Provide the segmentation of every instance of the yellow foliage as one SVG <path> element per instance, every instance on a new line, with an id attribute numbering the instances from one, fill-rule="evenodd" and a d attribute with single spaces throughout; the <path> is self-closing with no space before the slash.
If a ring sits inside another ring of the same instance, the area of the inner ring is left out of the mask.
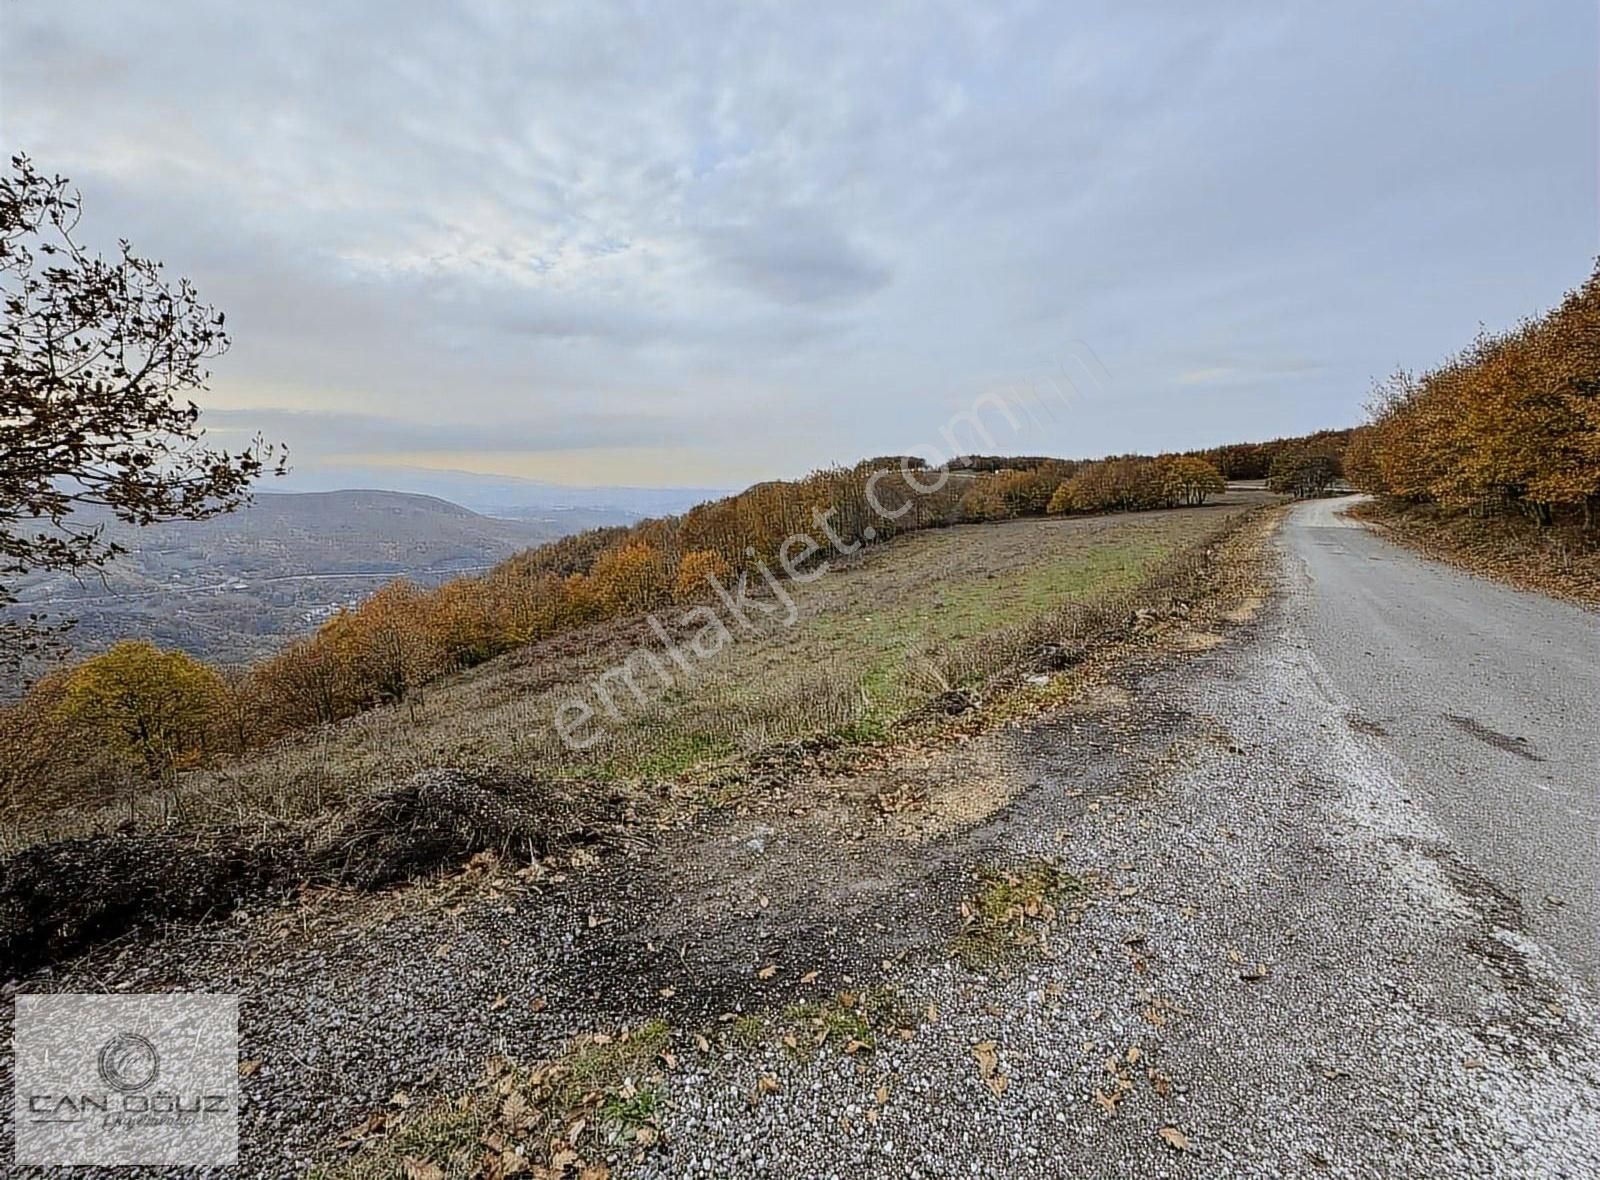
<path id="1" fill-rule="evenodd" d="M 75 731 L 89 734 L 152 777 L 161 777 L 204 758 L 209 730 L 226 690 L 216 671 L 182 652 L 164 651 L 146 642 L 125 641 L 77 665 L 68 675 L 58 707 L 60 718 Z"/>
<path id="2" fill-rule="evenodd" d="M 696 550 L 685 554 L 680 563 L 673 589 L 673 600 L 679 603 L 687 603 L 709 599 L 715 592 L 711 585 L 712 579 L 725 585 L 733 573 L 729 564 L 719 553 L 712 550 Z"/>
<path id="3" fill-rule="evenodd" d="M 633 543 L 616 550 L 602 554 L 594 563 L 589 578 L 595 593 L 608 615 L 637 613 L 650 610 L 667 600 L 669 587 L 667 565 L 660 552 L 648 544 Z"/>

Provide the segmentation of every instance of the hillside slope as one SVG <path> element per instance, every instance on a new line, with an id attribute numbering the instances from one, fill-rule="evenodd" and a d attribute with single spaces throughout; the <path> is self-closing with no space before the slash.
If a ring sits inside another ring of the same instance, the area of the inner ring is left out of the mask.
<path id="1" fill-rule="evenodd" d="M 284 636 L 306 630 L 339 606 L 358 600 L 392 577 L 407 576 L 428 584 L 494 563 L 524 549 L 585 528 L 630 521 L 627 514 L 552 510 L 537 519 L 490 518 L 436 497 L 377 490 L 260 494 L 239 511 L 204 521 L 175 521 L 140 529 L 104 516 L 82 515 L 81 523 L 100 528 L 129 551 L 108 568 L 104 580 L 78 581 L 66 575 L 35 575 L 19 584 L 20 612 L 79 620 L 69 639 L 76 650 L 93 650 L 125 637 L 140 637 L 222 662 L 240 661 L 272 652 Z"/>

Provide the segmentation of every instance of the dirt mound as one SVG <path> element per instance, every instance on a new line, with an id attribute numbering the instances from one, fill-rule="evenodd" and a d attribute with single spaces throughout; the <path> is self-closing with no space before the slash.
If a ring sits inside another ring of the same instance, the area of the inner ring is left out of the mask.
<path id="1" fill-rule="evenodd" d="M 0 863 L 0 959 L 6 975 L 19 974 L 146 925 L 168 921 L 189 920 L 230 913 L 244 898 L 261 895 L 296 878 L 302 860 L 293 844 L 218 839 L 198 840 L 166 835 L 107 835 L 72 839 L 29 848 Z"/>
<path id="2" fill-rule="evenodd" d="M 421 773 L 397 789 L 365 800 L 309 846 L 309 862 L 317 874 L 351 887 L 371 889 L 453 865 L 482 850 L 529 861 L 577 845 L 603 842 L 618 834 L 628 816 L 622 798 L 598 799 L 515 775 L 436 770 Z"/>
<path id="3" fill-rule="evenodd" d="M 227 914 L 246 902 L 283 896 L 309 879 L 369 890 L 454 867 L 483 850 L 527 861 L 582 844 L 614 841 L 630 816 L 622 799 L 580 795 L 552 784 L 510 774 L 442 769 L 424 772 L 391 791 L 367 799 L 308 833 L 286 829 L 279 837 L 249 839 L 228 830 L 192 835 L 119 833 L 76 838 L 28 848 L 0 863 L 0 978 L 15 977 L 108 940 L 164 922 L 197 920 Z"/>

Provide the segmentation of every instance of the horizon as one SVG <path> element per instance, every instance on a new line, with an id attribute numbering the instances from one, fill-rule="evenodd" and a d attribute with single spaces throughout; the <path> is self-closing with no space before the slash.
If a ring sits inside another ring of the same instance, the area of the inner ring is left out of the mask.
<path id="1" fill-rule="evenodd" d="M 216 361 L 204 421 L 218 440 L 283 439 L 298 463 L 453 471 L 581 486 L 736 488 L 878 453 L 903 453 L 973 398 L 1005 392 L 1064 406 L 994 449 L 1076 455 L 1183 450 L 1357 423 L 1375 380 L 1440 363 L 1479 327 L 1508 328 L 1581 282 L 1599 250 L 1592 5 L 1531 16 L 1483 5 L 1429 12 L 1167 13 L 1006 11 L 895 17 L 833 9 L 802 19 L 767 12 L 728 22 L 699 7 L 662 22 L 595 9 L 404 10 L 378 25 L 356 9 L 227 12 L 181 3 L 143 11 L 72 3 L 0 13 L 7 141 L 82 190 L 84 240 L 105 249 L 121 234 L 227 314 L 234 348 Z"/>

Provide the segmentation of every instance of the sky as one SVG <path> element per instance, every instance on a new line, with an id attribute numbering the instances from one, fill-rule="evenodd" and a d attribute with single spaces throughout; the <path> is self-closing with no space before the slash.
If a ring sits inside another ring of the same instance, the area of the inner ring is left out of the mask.
<path id="1" fill-rule="evenodd" d="M 1070 456 L 1186 448 L 1356 423 L 1377 378 L 1435 364 L 1476 334 L 1547 307 L 1588 275 L 1600 250 L 1597 204 L 1597 9 L 1592 3 L 737 3 L 222 3 L 11 0 L 0 7 L 0 141 L 81 188 L 86 241 L 131 240 L 225 312 L 233 342 L 200 400 L 218 442 L 262 431 L 289 444 L 297 465 L 455 469 L 584 484 L 732 487 L 875 454 L 979 449 Z M 983 415 L 990 439 L 940 431 L 995 396 L 1020 412 Z"/>

